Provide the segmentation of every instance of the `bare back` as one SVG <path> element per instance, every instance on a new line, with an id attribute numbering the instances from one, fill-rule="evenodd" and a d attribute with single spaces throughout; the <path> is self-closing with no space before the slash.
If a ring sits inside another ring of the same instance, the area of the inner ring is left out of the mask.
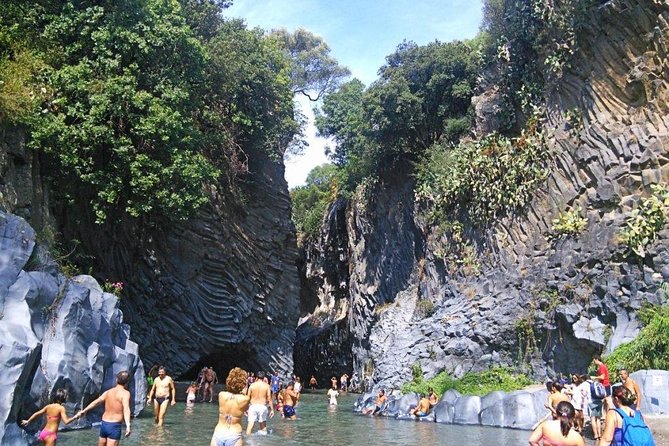
<path id="1" fill-rule="evenodd" d="M 49 431 L 57 433 L 61 419 L 66 415 L 64 407 L 61 404 L 53 403 L 49 404 L 45 407 L 46 423 L 44 428 Z"/>
<path id="2" fill-rule="evenodd" d="M 284 402 L 283 400 L 284 405 L 293 406 L 295 406 L 295 404 L 297 400 L 297 395 L 294 391 L 294 390 L 286 388 L 284 394 Z"/>
<path id="3" fill-rule="evenodd" d="M 530 444 L 538 444 L 541 439 L 544 446 L 584 446 L 584 441 L 582 436 L 573 429 L 571 429 L 566 437 L 562 435 L 559 420 L 550 420 L 541 424 L 532 434 L 530 438 Z"/>
<path id="4" fill-rule="evenodd" d="M 121 386 L 118 386 L 105 392 L 104 403 L 105 401 L 105 410 L 102 416 L 102 420 L 109 422 L 124 422 L 124 407 L 129 407 L 130 392 Z"/>
<path id="5" fill-rule="evenodd" d="M 218 396 L 219 404 L 219 415 L 218 424 L 216 425 L 215 432 L 220 431 L 242 432 L 241 420 L 243 415 L 247 410 L 250 404 L 250 398 L 246 395 L 233 394 L 229 392 L 221 391 Z"/>
<path id="6" fill-rule="evenodd" d="M 249 387 L 248 394 L 250 398 L 250 404 L 262 404 L 264 405 L 271 402 L 271 392 L 269 384 L 268 384 L 263 381 L 256 381 Z"/>

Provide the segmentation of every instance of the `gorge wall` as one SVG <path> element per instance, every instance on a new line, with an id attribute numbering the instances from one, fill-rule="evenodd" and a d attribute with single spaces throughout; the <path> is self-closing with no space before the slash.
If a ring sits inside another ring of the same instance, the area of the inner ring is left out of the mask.
<path id="1" fill-rule="evenodd" d="M 669 230 L 662 230 L 642 261 L 628 256 L 620 237 L 627 216 L 650 191 L 650 185 L 669 181 L 669 58 L 669 5 L 662 1 L 622 0 L 600 2 L 585 20 L 581 47 L 555 87 L 547 91 L 544 128 L 553 154 L 550 175 L 525 208 L 515 216 L 504 218 L 483 230 L 465 226 L 464 235 L 474 248 L 475 258 L 452 265 L 442 254 L 454 242 L 447 233 L 427 224 L 414 200 L 412 176 L 406 172 L 390 172 L 363 186 L 348 203 L 335 202 L 318 241 L 307 248 L 306 283 L 316 292 L 306 299 L 313 309 L 299 321 L 295 356 L 304 375 L 317 371 L 319 380 L 351 369 L 368 383 L 392 387 L 411 379 L 411 369 L 418 363 L 428 377 L 444 370 L 456 375 L 498 364 L 521 368 L 540 378 L 558 372 L 585 371 L 593 354 L 610 349 L 634 337 L 639 329 L 636 312 L 644 302 L 659 303 L 659 284 L 669 280 Z M 579 207 L 588 227 L 578 237 L 549 238 L 553 219 L 563 212 Z M 499 95 L 493 81 L 474 99 L 479 132 L 496 130 L 493 117 Z M 575 128 L 567 120 L 569 110 L 579 110 L 583 123 Z"/>
<path id="2" fill-rule="evenodd" d="M 93 266 L 92 273 L 102 280 L 121 281 L 126 284 L 120 306 L 138 344 L 142 357 L 147 364 L 164 364 L 174 377 L 195 378 L 201 366 L 213 366 L 221 375 L 237 365 L 249 370 L 272 369 L 286 376 L 293 372 L 293 345 L 298 314 L 299 279 L 296 266 L 298 257 L 294 229 L 290 220 L 290 203 L 281 163 L 270 160 L 267 154 L 255 154 L 249 165 L 250 172 L 242 182 L 234 199 L 228 184 L 208 185 L 210 202 L 188 221 L 165 222 L 148 225 L 132 221 L 116 221 L 96 225 L 83 207 L 76 211 L 53 210 L 49 202 L 49 189 L 44 183 L 38 157 L 24 147 L 25 134 L 18 128 L 3 128 L 0 156 L 0 208 L 25 218 L 32 224 L 42 240 L 57 232 L 63 240 L 78 240 L 76 254 L 85 256 Z M 36 249 L 46 252 L 48 243 L 41 242 Z"/>

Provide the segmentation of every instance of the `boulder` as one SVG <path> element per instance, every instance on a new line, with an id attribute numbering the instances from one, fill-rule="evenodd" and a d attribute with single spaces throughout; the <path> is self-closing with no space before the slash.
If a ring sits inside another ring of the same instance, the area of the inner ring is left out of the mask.
<path id="1" fill-rule="evenodd" d="M 506 396 L 506 393 L 502 391 L 494 391 L 481 398 L 481 403 L 480 422 L 482 425 L 499 427 L 504 424 L 504 410 L 503 403 Z"/>
<path id="2" fill-rule="evenodd" d="M 134 376 L 129 386 L 132 397 L 132 412 L 136 415 L 143 409 L 146 392 L 144 372 L 137 345 L 129 339 L 130 329 L 123 322 L 123 316 L 118 308 L 119 300 L 112 294 L 103 292 L 97 282 L 90 276 L 81 276 L 70 279 L 61 274 L 24 270 L 35 245 L 35 233 L 24 220 L 11 214 L 0 212 L 0 302 L 4 311 L 0 319 L 0 335 L 4 343 L 0 351 L 0 384 L 5 397 L 0 399 L 0 444 L 18 445 L 32 443 L 34 433 L 42 425 L 34 422 L 25 430 L 18 428 L 17 420 L 24 419 L 48 403 L 55 389 L 64 388 L 70 392 L 65 406 L 68 413 L 73 414 L 105 390 L 115 385 L 115 373 L 126 369 Z M 88 419 L 78 423 L 78 428 L 100 420 L 99 412 L 89 414 Z"/>
<path id="3" fill-rule="evenodd" d="M 481 397 L 477 396 L 461 396 L 455 403 L 455 411 L 453 421 L 456 424 L 480 424 L 479 415 L 481 408 Z"/>
<path id="4" fill-rule="evenodd" d="M 641 409 L 643 413 L 654 414 L 669 414 L 669 371 L 663 370 L 642 370 L 631 373 L 630 376 L 638 383 L 643 397 Z"/>
<path id="5" fill-rule="evenodd" d="M 455 411 L 455 404 L 443 399 L 434 406 L 433 411 L 432 411 L 435 417 L 435 421 L 439 423 L 452 424 L 454 419 Z"/>
<path id="6" fill-rule="evenodd" d="M 535 399 L 533 393 L 521 390 L 509 393 L 503 400 L 503 423 L 501 427 L 521 429 L 531 429 L 538 419 L 535 407 Z"/>

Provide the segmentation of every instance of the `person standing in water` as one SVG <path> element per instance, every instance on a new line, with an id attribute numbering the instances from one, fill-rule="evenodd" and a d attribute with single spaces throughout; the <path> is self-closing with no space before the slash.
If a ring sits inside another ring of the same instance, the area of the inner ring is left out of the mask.
<path id="1" fill-rule="evenodd" d="M 207 396 L 207 393 L 209 393 L 209 403 L 213 402 L 214 384 L 218 384 L 218 378 L 216 373 L 211 366 L 203 370 L 204 387 L 203 400 L 206 400 Z"/>
<path id="2" fill-rule="evenodd" d="M 294 391 L 294 387 L 293 383 L 289 383 L 283 394 L 283 410 L 284 418 L 295 420 L 296 418 L 296 414 L 294 408 L 297 403 L 298 398 L 298 394 Z"/>
<path id="3" fill-rule="evenodd" d="M 332 405 L 337 405 L 337 398 L 339 394 L 338 390 L 333 386 L 328 390 L 327 395 L 329 398 L 329 404 Z"/>
<path id="4" fill-rule="evenodd" d="M 226 391 L 220 392 L 218 396 L 219 412 L 218 422 L 215 429 L 209 446 L 243 446 L 241 421 L 244 413 L 248 410 L 250 403 L 250 397 L 246 395 L 241 394 L 246 387 L 248 376 L 246 372 L 239 367 L 235 367 L 230 371 L 226 380 Z"/>
<path id="5" fill-rule="evenodd" d="M 48 446 L 55 445 L 60 421 L 67 425 L 74 420 L 78 418 L 76 415 L 72 418 L 68 418 L 64 405 L 67 399 L 68 394 L 66 389 L 58 388 L 55 393 L 50 404 L 47 404 L 45 407 L 31 415 L 27 420 L 22 420 L 20 424 L 24 427 L 42 414 L 46 414 L 46 423 L 43 429 L 39 432 L 38 439 Z"/>
<path id="6" fill-rule="evenodd" d="M 158 377 L 154 380 L 154 384 L 147 398 L 147 404 L 150 403 L 152 398 L 154 399 L 154 422 L 158 424 L 158 426 L 162 426 L 164 422 L 164 418 L 169 404 L 170 396 L 172 406 L 176 404 L 176 395 L 174 383 L 171 377 L 166 374 L 166 370 L 164 366 L 160 366 L 158 373 Z"/>
<path id="7" fill-rule="evenodd" d="M 267 406 L 269 403 L 269 417 L 274 417 L 274 410 L 272 402 L 271 390 L 269 384 L 265 382 L 265 371 L 258 371 L 257 374 L 258 379 L 250 385 L 247 393 L 250 398 L 250 406 L 248 410 L 248 422 L 246 432 L 247 436 L 251 434 L 255 422 L 258 421 L 260 424 L 259 434 L 267 435 L 267 422 L 268 410 Z"/>
<path id="8" fill-rule="evenodd" d="M 113 388 L 106 391 L 98 398 L 92 402 L 78 413 L 77 417 L 83 416 L 84 414 L 98 405 L 104 403 L 104 410 L 100 427 L 99 439 L 98 446 L 115 446 L 119 444 L 121 436 L 122 427 L 125 422 L 126 427 L 125 438 L 131 435 L 130 409 L 130 393 L 126 387 L 129 381 L 130 375 L 128 371 L 122 371 L 117 374 L 117 385 Z"/>

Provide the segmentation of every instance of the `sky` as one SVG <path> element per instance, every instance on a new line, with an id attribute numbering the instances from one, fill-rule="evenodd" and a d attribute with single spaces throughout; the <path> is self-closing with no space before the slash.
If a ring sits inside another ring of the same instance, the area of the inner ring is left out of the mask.
<path id="1" fill-rule="evenodd" d="M 392 53 L 403 40 L 412 41 L 420 45 L 424 45 L 436 40 L 443 42 L 474 37 L 480 27 L 482 0 L 234 0 L 233 5 L 224 12 L 225 16 L 243 18 L 250 27 L 260 27 L 266 30 L 285 28 L 291 32 L 302 27 L 323 38 L 331 50 L 331 54 L 342 65 L 348 67 L 353 76 L 369 86 L 377 77 L 377 71 L 384 64 L 386 56 Z M 290 188 L 303 184 L 309 171 L 315 167 L 328 161 L 323 150 L 332 142 L 316 137 L 310 101 L 298 99 L 303 112 L 310 118 L 306 133 L 309 146 L 303 155 L 286 159 L 286 179 Z"/>

